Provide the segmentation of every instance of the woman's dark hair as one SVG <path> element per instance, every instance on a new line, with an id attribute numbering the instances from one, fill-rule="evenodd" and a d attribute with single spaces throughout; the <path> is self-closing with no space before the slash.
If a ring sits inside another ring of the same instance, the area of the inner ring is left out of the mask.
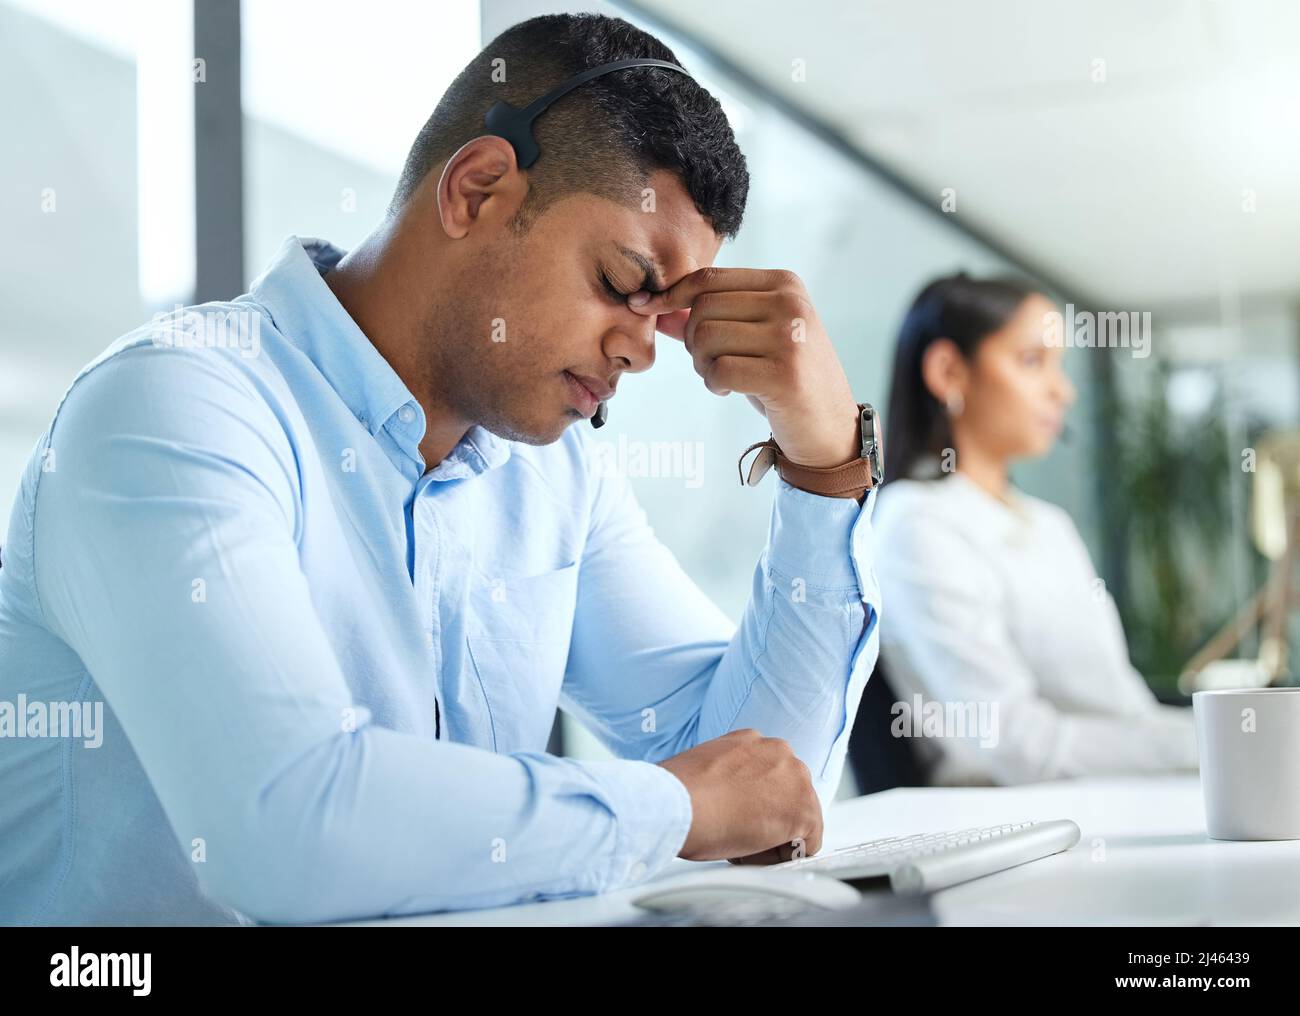
<path id="1" fill-rule="evenodd" d="M 1027 297 L 1044 290 L 1030 281 L 1012 277 L 977 279 L 962 272 L 929 282 L 916 297 L 901 326 L 896 348 L 884 440 L 886 482 L 911 476 L 923 458 L 939 455 L 954 444 L 946 409 L 927 387 L 922 376 L 922 362 L 926 349 L 937 339 L 948 338 L 969 361 L 981 341 L 1007 323 Z"/>

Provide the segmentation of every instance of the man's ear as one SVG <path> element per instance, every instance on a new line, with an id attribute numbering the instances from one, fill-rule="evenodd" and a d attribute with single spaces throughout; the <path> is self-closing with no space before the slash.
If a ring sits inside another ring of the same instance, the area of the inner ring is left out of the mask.
<path id="1" fill-rule="evenodd" d="M 505 139 L 494 136 L 481 136 L 466 143 L 447 160 L 439 178 L 436 196 L 440 219 L 445 232 L 450 239 L 462 239 L 477 223 L 506 222 L 519 210 L 528 192 L 527 173 L 518 168 L 514 149 Z"/>
<path id="2" fill-rule="evenodd" d="M 922 355 L 921 372 L 922 380 L 929 392 L 941 403 L 946 403 L 955 393 L 964 397 L 969 377 L 968 365 L 959 347 L 950 339 L 945 337 L 933 340 L 927 347 Z"/>

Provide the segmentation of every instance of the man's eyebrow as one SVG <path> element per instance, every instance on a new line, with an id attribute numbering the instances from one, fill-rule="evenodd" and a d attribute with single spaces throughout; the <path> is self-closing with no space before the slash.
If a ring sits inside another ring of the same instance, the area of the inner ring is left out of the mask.
<path id="1" fill-rule="evenodd" d="M 618 249 L 621 254 L 636 265 L 644 274 L 639 288 L 654 293 L 662 292 L 666 287 L 655 263 L 644 255 L 636 251 L 620 246 Z"/>

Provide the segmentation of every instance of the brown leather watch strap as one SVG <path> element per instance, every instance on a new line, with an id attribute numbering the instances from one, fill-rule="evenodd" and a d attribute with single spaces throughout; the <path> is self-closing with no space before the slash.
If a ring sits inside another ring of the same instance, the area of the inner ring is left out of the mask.
<path id="1" fill-rule="evenodd" d="M 800 489 L 825 496 L 861 498 L 872 485 L 871 471 L 868 460 L 859 457 L 839 466 L 820 468 L 806 466 L 793 463 L 782 454 L 778 448 L 776 454 L 776 467 L 779 475 L 787 482 Z"/>
<path id="2" fill-rule="evenodd" d="M 771 437 L 765 441 L 753 444 L 742 453 L 738 464 L 742 482 L 751 486 L 756 485 L 772 466 L 776 466 L 778 474 L 790 485 L 817 495 L 846 498 L 851 497 L 861 501 L 873 484 L 869 460 L 858 458 L 839 466 L 819 468 L 797 464 L 787 459 Z M 759 452 L 746 477 L 743 464 L 746 455 L 758 448 Z"/>

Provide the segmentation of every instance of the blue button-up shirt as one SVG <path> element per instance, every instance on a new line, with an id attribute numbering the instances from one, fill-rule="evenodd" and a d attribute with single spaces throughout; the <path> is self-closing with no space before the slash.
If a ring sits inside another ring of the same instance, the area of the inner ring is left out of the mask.
<path id="1" fill-rule="evenodd" d="M 768 538 L 738 630 L 701 592 L 653 534 L 625 479 L 593 467 L 590 428 L 581 424 L 544 448 L 504 441 L 477 426 L 431 471 L 418 452 L 426 423 L 419 403 L 334 297 L 322 277 L 344 253 L 328 244 L 290 237 L 248 295 L 163 316 L 116 341 L 75 378 L 29 461 L 10 517 L 0 589 L 0 922 L 229 923 L 316 921 L 497 905 L 604 891 L 643 882 L 679 853 L 693 818 L 686 787 L 657 762 L 739 727 L 785 738 L 809 768 L 824 806 L 835 796 L 856 704 L 876 658 L 877 589 L 868 554 L 872 503 L 816 496 L 778 481 Z M 581 719 L 619 758 L 584 762 L 545 753 L 557 704 Z"/>

